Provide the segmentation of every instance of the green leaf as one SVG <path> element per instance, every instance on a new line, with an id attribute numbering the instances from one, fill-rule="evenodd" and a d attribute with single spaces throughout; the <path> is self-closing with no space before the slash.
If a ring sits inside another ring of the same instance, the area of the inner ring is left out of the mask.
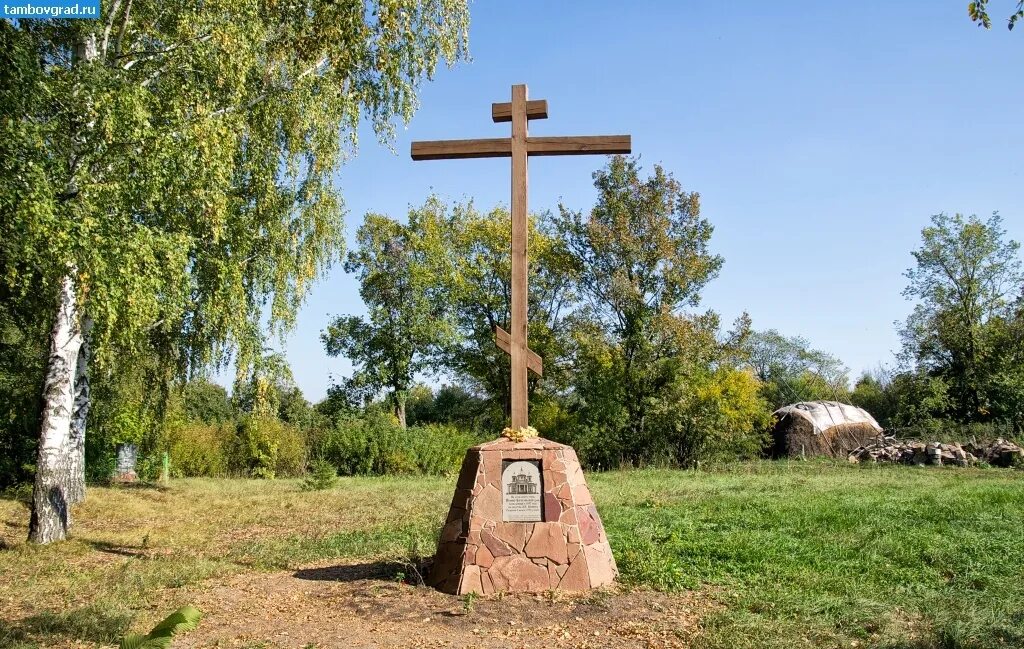
<path id="1" fill-rule="evenodd" d="M 170 644 L 172 637 L 181 633 L 195 629 L 203 615 L 199 610 L 191 606 L 184 606 L 170 615 L 152 629 L 150 633 L 146 635 L 131 634 L 124 637 L 120 645 L 120 649 L 166 649 Z"/>
<path id="2" fill-rule="evenodd" d="M 150 632 L 149 638 L 165 637 L 169 637 L 177 634 L 195 629 L 202 617 L 202 613 L 197 609 L 191 606 L 184 606 L 167 617 Z"/>
<path id="3" fill-rule="evenodd" d="M 123 638 L 120 644 L 120 649 L 142 649 L 148 637 L 140 634 L 129 634 Z"/>

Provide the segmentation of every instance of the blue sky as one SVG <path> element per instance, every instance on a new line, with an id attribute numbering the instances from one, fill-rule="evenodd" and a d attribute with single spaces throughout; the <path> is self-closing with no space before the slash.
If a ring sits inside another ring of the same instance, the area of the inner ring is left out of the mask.
<path id="1" fill-rule="evenodd" d="M 894 326 L 912 307 L 901 295 L 905 272 L 928 216 L 941 211 L 986 215 L 998 209 L 1013 239 L 1024 240 L 1024 32 L 1006 32 L 1004 18 L 1014 3 L 993 1 L 993 30 L 978 29 L 966 17 L 966 1 L 813 3 L 801 2 L 474 3 L 471 10 L 470 63 L 441 71 L 421 90 L 421 109 L 388 151 L 366 131 L 358 154 L 336 177 L 345 198 L 350 241 L 367 210 L 401 217 L 433 191 L 450 200 L 474 199 L 481 209 L 510 200 L 508 160 L 411 162 L 408 153 L 411 140 L 508 136 L 508 125 L 490 122 L 490 102 L 508 100 L 512 83 L 528 83 L 531 98 L 549 100 L 549 119 L 530 122 L 531 135 L 631 133 L 634 151 L 648 170 L 657 162 L 702 196 L 702 214 L 716 226 L 710 246 L 726 260 L 721 275 L 705 291 L 702 306 L 719 312 L 726 324 L 745 309 L 758 329 L 775 328 L 837 355 L 855 374 L 892 360 L 899 343 Z M 364 312 L 355 281 L 338 266 L 312 292 L 284 348 L 299 386 L 312 401 L 323 397 L 331 379 L 352 371 L 347 360 L 327 358 L 318 337 L 332 315 Z M 588 209 L 596 199 L 590 174 L 605 163 L 599 156 L 530 159 L 530 210 L 554 209 L 560 201 L 575 209 Z"/>

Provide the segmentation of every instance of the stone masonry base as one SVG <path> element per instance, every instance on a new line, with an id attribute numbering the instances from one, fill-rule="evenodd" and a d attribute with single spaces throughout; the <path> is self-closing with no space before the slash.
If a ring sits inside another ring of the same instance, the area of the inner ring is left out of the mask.
<path id="1" fill-rule="evenodd" d="M 611 583 L 617 575 L 617 568 L 606 536 L 575 452 L 571 447 L 540 438 L 516 443 L 504 437 L 467 450 L 451 506 L 427 582 L 441 591 L 460 595 L 472 592 L 485 595 L 497 592 L 583 591 Z M 542 488 L 542 521 L 528 523 L 503 521 L 502 460 L 539 460 L 541 464 Z"/>

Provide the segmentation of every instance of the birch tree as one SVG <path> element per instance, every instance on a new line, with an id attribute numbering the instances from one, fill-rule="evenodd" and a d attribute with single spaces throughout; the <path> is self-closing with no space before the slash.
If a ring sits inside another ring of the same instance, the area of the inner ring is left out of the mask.
<path id="1" fill-rule="evenodd" d="M 991 29 L 991 19 L 988 10 L 988 0 L 974 0 L 968 4 L 968 14 L 972 22 L 981 27 L 987 29 Z M 1007 29 L 1012 30 L 1019 20 L 1024 19 L 1024 0 L 1016 0 L 1016 2 L 1010 4 L 1011 12 L 1007 20 Z"/>
<path id="2" fill-rule="evenodd" d="M 308 288 L 341 252 L 343 203 L 331 175 L 356 146 L 360 119 L 368 119 L 382 142 L 392 138 L 396 119 L 409 120 L 416 107 L 416 90 L 442 60 L 453 62 L 466 54 L 468 15 L 465 0 L 307 1 L 254 3 L 230 0 L 195 3 L 111 0 L 99 21 L 0 21 L 0 237 L 0 271 L 16 292 L 49 291 L 59 297 L 46 318 L 53 322 L 44 394 L 30 539 L 42 543 L 64 538 L 70 525 L 69 502 L 77 497 L 79 437 L 71 437 L 72 422 L 88 402 L 86 366 L 109 364 L 115 348 L 120 356 L 150 348 L 153 338 L 168 342 L 160 349 L 179 372 L 235 357 L 242 373 L 262 348 L 261 316 L 277 334 L 289 328 Z M 82 343 L 92 348 L 78 372 Z"/>

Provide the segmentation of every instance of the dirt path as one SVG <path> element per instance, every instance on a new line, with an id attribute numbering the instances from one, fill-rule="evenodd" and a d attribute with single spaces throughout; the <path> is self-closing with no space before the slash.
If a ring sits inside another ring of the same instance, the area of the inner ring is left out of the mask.
<path id="1" fill-rule="evenodd" d="M 179 639 L 174 647 L 283 647 L 300 649 L 309 645 L 366 649 L 389 647 L 443 648 L 478 648 L 557 647 L 587 649 L 609 647 L 688 647 L 699 630 L 698 621 L 709 605 L 706 598 L 698 593 L 668 595 L 646 591 L 603 591 L 581 596 L 507 596 L 476 599 L 468 610 L 464 599 L 439 593 L 431 588 L 408 586 L 389 579 L 397 567 L 384 564 L 316 565 L 292 572 L 239 575 L 195 592 L 194 603 L 206 613 L 200 628 Z"/>

